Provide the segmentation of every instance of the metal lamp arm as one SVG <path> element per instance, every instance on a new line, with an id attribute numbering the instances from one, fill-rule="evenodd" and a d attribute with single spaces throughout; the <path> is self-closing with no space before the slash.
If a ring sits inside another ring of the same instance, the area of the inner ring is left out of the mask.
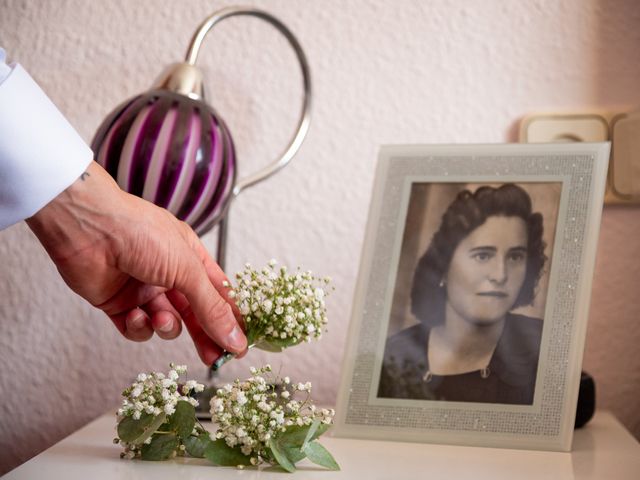
<path id="1" fill-rule="evenodd" d="M 201 47 L 206 35 L 216 24 L 225 19 L 235 16 L 254 16 L 268 22 L 284 35 L 295 52 L 300 65 L 303 81 L 303 102 L 296 130 L 285 149 L 276 160 L 257 172 L 238 181 L 232 190 L 235 197 L 243 190 L 269 177 L 287 165 L 299 149 L 309 129 L 312 95 L 309 68 L 306 57 L 298 41 L 291 31 L 281 22 L 276 18 L 264 11 L 250 7 L 228 7 L 215 12 L 202 23 L 192 38 L 185 60 L 189 65 L 195 65 Z"/>

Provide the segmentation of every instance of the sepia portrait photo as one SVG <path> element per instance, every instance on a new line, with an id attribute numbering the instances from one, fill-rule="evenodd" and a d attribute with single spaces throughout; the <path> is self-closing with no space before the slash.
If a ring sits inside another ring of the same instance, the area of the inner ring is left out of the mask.
<path id="1" fill-rule="evenodd" d="M 385 398 L 514 404 L 533 404 L 543 325 L 549 266 L 562 184 L 550 182 L 492 184 L 437 183 L 412 183 L 408 205 L 378 389 L 378 397 Z"/>

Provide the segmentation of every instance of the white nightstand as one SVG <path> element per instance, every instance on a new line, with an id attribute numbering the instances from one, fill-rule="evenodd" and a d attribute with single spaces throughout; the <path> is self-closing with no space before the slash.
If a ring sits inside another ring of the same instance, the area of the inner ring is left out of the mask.
<path id="1" fill-rule="evenodd" d="M 238 470 L 234 468 L 216 467 L 201 459 L 183 459 L 161 462 L 129 461 L 119 459 L 120 447 L 110 442 L 115 435 L 115 418 L 113 412 L 104 415 L 9 473 L 2 479 L 84 479 L 151 479 L 155 480 L 222 479 L 274 479 L 295 478 L 333 480 L 342 479 L 469 479 L 476 480 L 577 479 L 638 480 L 640 476 L 640 445 L 609 412 L 597 412 L 594 418 L 582 429 L 575 432 L 572 453 L 549 452 L 358 440 L 340 438 L 322 437 L 321 441 L 332 453 L 343 469 L 338 472 L 326 471 L 304 461 L 292 478 L 285 473 L 253 469 Z"/>

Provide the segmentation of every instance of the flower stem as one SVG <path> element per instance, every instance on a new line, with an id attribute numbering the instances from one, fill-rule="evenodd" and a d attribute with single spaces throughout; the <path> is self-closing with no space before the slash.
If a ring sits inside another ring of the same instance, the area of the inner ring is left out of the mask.
<path id="1" fill-rule="evenodd" d="M 224 351 L 223 351 L 222 355 L 216 359 L 213 363 L 211 367 L 213 371 L 217 371 L 218 370 L 228 361 L 234 358 L 235 358 L 236 354 L 230 352 Z"/>
<path id="2" fill-rule="evenodd" d="M 226 363 L 237 356 L 237 354 L 225 351 L 224 350 L 220 357 L 217 358 L 213 363 L 211 367 L 212 371 L 217 371 Z M 256 344 L 251 344 L 246 348 L 251 349 Z"/>

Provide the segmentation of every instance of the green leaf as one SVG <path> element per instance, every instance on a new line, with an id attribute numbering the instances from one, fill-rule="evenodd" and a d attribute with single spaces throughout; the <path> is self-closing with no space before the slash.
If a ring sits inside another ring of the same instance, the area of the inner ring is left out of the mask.
<path id="1" fill-rule="evenodd" d="M 193 435 L 183 440 L 187 453 L 191 456 L 197 458 L 204 458 L 204 454 L 206 449 L 212 441 L 207 434 L 202 434 L 198 436 Z"/>
<path id="2" fill-rule="evenodd" d="M 170 416 L 169 423 L 169 429 L 177 433 L 180 438 L 184 440 L 190 436 L 196 423 L 195 412 L 195 408 L 187 401 L 182 400 L 177 402 L 175 412 Z"/>
<path id="3" fill-rule="evenodd" d="M 261 340 L 261 341 L 255 344 L 255 348 L 257 348 L 265 351 L 278 353 L 282 351 L 284 347 L 280 346 L 274 345 L 264 339 Z"/>
<path id="4" fill-rule="evenodd" d="M 153 435 L 150 444 L 143 444 L 141 450 L 141 459 L 145 460 L 154 461 L 164 460 L 168 459 L 171 455 L 179 446 L 179 440 L 173 433 L 167 434 Z"/>
<path id="5" fill-rule="evenodd" d="M 163 413 L 155 417 L 149 414 L 145 414 L 141 415 L 140 419 L 136 420 L 131 417 L 126 417 L 119 423 L 117 428 L 118 436 L 121 440 L 128 443 L 137 444 L 142 443 L 154 433 L 166 419 L 166 415 Z"/>
<path id="6" fill-rule="evenodd" d="M 245 329 L 245 334 L 247 338 L 247 341 L 249 345 L 254 345 L 254 346 L 263 340 L 263 335 L 261 332 L 257 331 L 254 330 L 249 327 L 247 327 L 246 331 Z"/>
<path id="7" fill-rule="evenodd" d="M 296 340 L 292 338 L 283 339 L 269 336 L 269 337 L 264 339 L 264 342 L 268 343 L 271 347 L 283 349 L 289 347 L 296 345 L 302 342 L 302 338 Z"/>
<path id="8" fill-rule="evenodd" d="M 318 465 L 322 466 L 331 470 L 340 470 L 339 466 L 331 454 L 319 443 L 315 441 L 311 443 L 308 443 L 303 450 L 309 460 L 314 463 Z"/>
<path id="9" fill-rule="evenodd" d="M 303 443 L 300 450 L 304 450 L 309 443 L 312 439 L 313 435 L 315 434 L 319 427 L 321 422 L 318 418 L 316 418 L 309 427 Z"/>
<path id="10" fill-rule="evenodd" d="M 288 446 L 284 445 L 280 445 L 281 449 L 286 455 L 289 460 L 294 464 L 300 461 L 306 457 L 306 454 L 298 447 Z"/>
<path id="11" fill-rule="evenodd" d="M 242 453 L 239 448 L 235 448 L 229 447 L 223 439 L 219 439 L 214 441 L 210 441 L 208 446 L 204 449 L 204 457 L 213 463 L 220 466 L 251 465 L 250 458 Z"/>
<path id="12" fill-rule="evenodd" d="M 307 441 L 307 434 L 313 424 L 312 425 L 300 426 L 295 425 L 293 426 L 287 427 L 286 431 L 279 436 L 279 441 L 282 445 L 300 447 L 305 443 L 305 440 L 308 442 L 315 440 L 329 429 L 330 425 L 326 424 L 320 424 Z"/>
<path id="13" fill-rule="evenodd" d="M 294 465 L 288 457 L 277 441 L 272 438 L 269 438 L 268 445 L 274 457 L 280 466 L 288 472 L 292 473 L 296 470 Z"/>

